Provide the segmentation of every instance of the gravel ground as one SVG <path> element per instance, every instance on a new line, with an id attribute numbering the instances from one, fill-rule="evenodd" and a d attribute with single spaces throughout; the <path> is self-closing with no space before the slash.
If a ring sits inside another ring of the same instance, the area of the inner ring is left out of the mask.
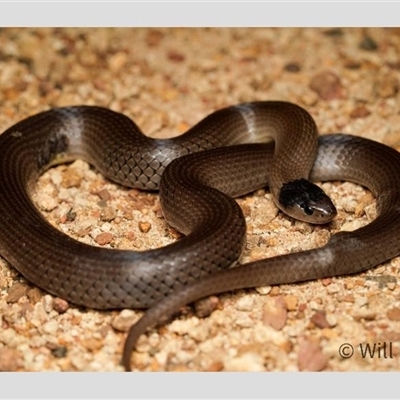
<path id="1" fill-rule="evenodd" d="M 400 149 L 399 125 L 400 30 L 395 29 L 142 29 L 1 29 L 0 34 L 0 127 L 2 131 L 24 117 L 52 107 L 76 104 L 97 104 L 128 114 L 149 136 L 167 137 L 179 135 L 215 109 L 245 101 L 278 99 L 294 102 L 306 108 L 315 118 L 321 133 L 344 132 L 374 139 Z M 208 318 L 200 318 L 188 306 L 181 317 L 141 338 L 133 359 L 134 370 L 145 371 L 392 371 L 400 367 L 400 316 L 399 259 L 395 259 L 364 274 L 225 294 L 210 299 L 206 305 L 215 309 Z M 80 308 L 45 293 L 29 284 L 4 260 L 0 258 L 0 371 L 121 371 L 121 351 L 128 327 L 141 316 L 141 311 L 130 310 L 102 312 Z M 54 226 L 81 241 L 99 246 L 139 250 L 163 246 L 180 236 L 164 222 L 156 195 L 123 188 L 108 181 L 82 160 L 59 166 L 45 173 L 38 182 L 35 200 L 45 216 Z M 336 231 L 357 229 L 375 217 L 374 199 L 366 190 L 354 184 L 334 182 L 321 184 L 338 206 L 338 218 L 327 227 L 311 227 L 277 213 L 268 192 L 262 190 L 238 200 L 248 221 L 248 240 L 242 262 L 320 246 Z M 346 342 L 354 347 L 354 355 L 348 358 L 338 355 Z M 375 346 L 375 354 L 362 355 L 360 345 Z"/>

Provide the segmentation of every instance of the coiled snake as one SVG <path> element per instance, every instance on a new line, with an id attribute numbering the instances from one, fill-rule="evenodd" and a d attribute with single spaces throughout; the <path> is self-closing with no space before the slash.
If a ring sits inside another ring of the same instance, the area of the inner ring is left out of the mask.
<path id="1" fill-rule="evenodd" d="M 157 140 L 146 137 L 132 120 L 123 115 L 101 107 L 79 106 L 52 109 L 27 118 L 6 130 L 0 137 L 0 254 L 28 280 L 48 292 L 80 305 L 100 309 L 123 308 L 151 308 L 131 329 L 124 348 L 123 362 L 126 369 L 130 370 L 130 355 L 138 337 L 148 328 L 169 316 L 181 306 L 209 295 L 242 288 L 303 281 L 364 271 L 400 254 L 400 156 L 397 151 L 376 142 L 349 135 L 336 134 L 319 137 L 315 123 L 306 111 L 292 103 L 267 101 L 241 104 L 222 109 L 208 116 L 184 134 L 174 139 Z M 38 177 L 48 166 L 82 157 L 107 177 L 121 184 L 142 189 L 159 190 L 163 211 L 169 223 L 187 236 L 164 248 L 140 252 L 93 247 L 76 241 L 51 226 L 37 210 L 29 195 Z M 239 260 L 246 238 L 245 220 L 237 203 L 232 199 L 268 185 L 278 207 L 293 217 L 314 223 L 326 223 L 335 216 L 336 210 L 324 193 L 310 181 L 349 180 L 365 186 L 376 196 L 378 216 L 372 223 L 353 232 L 343 232 L 333 235 L 325 246 L 321 248 L 258 261 L 228 269 Z"/>

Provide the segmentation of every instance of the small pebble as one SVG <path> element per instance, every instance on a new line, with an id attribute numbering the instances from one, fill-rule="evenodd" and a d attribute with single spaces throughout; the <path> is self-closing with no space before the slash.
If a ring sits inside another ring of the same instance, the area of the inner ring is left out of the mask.
<path id="1" fill-rule="evenodd" d="M 233 371 L 244 372 L 242 371 L 251 372 L 264 372 L 265 370 L 264 361 L 261 355 L 257 353 L 253 352 L 247 352 L 231 360 L 228 360 L 225 364 L 225 370 L 229 371 Z"/>
<path id="2" fill-rule="evenodd" d="M 311 79 L 310 84 L 310 88 L 318 94 L 321 99 L 326 100 L 330 100 L 344 98 L 344 89 L 342 85 L 339 77 L 334 73 L 330 71 L 324 71 L 314 75 Z"/>
<path id="3" fill-rule="evenodd" d="M 101 220 L 107 222 L 114 220 L 117 214 L 115 208 L 108 206 L 102 209 L 100 217 Z"/>
<path id="4" fill-rule="evenodd" d="M 199 300 L 194 303 L 195 313 L 197 317 L 202 318 L 208 317 L 214 311 L 218 308 L 219 304 L 220 304 L 219 299 L 217 296 L 210 296 L 203 299 Z"/>
<path id="5" fill-rule="evenodd" d="M 369 192 L 363 196 L 357 204 L 354 211 L 356 217 L 360 217 L 364 214 L 367 207 L 368 206 L 373 203 L 374 199 L 373 195 Z"/>
<path id="6" fill-rule="evenodd" d="M 374 86 L 375 93 L 380 97 L 386 99 L 394 96 L 398 93 L 399 89 L 399 81 L 397 77 L 396 76 L 388 75 L 384 75 L 381 77 L 379 77 Z"/>
<path id="7" fill-rule="evenodd" d="M 112 197 L 107 189 L 102 189 L 96 192 L 96 193 L 100 198 L 102 200 L 107 201 Z"/>
<path id="8" fill-rule="evenodd" d="M 128 57 L 126 53 L 122 51 L 120 51 L 110 56 L 107 61 L 109 67 L 111 71 L 115 73 L 120 71 L 121 69 L 125 67 L 125 66 L 128 61 Z"/>
<path id="9" fill-rule="evenodd" d="M 164 33 L 159 30 L 153 29 L 149 31 L 146 36 L 146 44 L 150 47 L 154 47 L 158 46 L 164 37 Z"/>
<path id="10" fill-rule="evenodd" d="M 311 322 L 317 327 L 322 329 L 323 328 L 327 328 L 330 326 L 326 318 L 326 313 L 323 311 L 317 311 L 311 318 Z"/>
<path id="11" fill-rule="evenodd" d="M 344 296 L 341 299 L 341 301 L 350 303 L 354 303 L 354 295 L 350 294 L 348 294 Z"/>
<path id="12" fill-rule="evenodd" d="M 43 296 L 43 294 L 42 290 L 36 287 L 34 287 L 28 291 L 28 295 L 29 301 L 33 304 L 37 303 Z"/>
<path id="13" fill-rule="evenodd" d="M 360 47 L 362 50 L 371 51 L 376 51 L 378 48 L 376 41 L 369 36 L 365 36 L 360 43 Z"/>
<path id="14" fill-rule="evenodd" d="M 364 310 L 362 311 L 357 311 L 353 313 L 353 319 L 356 321 L 372 321 L 376 319 L 378 314 L 377 313 L 376 311 L 370 310 Z"/>
<path id="15" fill-rule="evenodd" d="M 128 191 L 128 196 L 134 199 L 136 199 L 142 192 L 140 190 L 136 189 L 132 189 Z"/>
<path id="16" fill-rule="evenodd" d="M 361 63 L 359 61 L 353 60 L 348 60 L 345 65 L 345 68 L 352 70 L 356 70 L 361 68 Z"/>
<path id="17" fill-rule="evenodd" d="M 147 233 L 149 232 L 151 228 L 151 224 L 148 222 L 144 222 L 140 221 L 138 225 L 139 225 L 139 230 L 143 233 Z"/>
<path id="18" fill-rule="evenodd" d="M 388 282 L 386 285 L 388 289 L 393 291 L 396 287 L 398 285 L 394 282 Z"/>
<path id="19" fill-rule="evenodd" d="M 74 208 L 70 208 L 66 214 L 65 217 L 66 217 L 65 220 L 69 222 L 73 222 L 76 218 L 77 214 L 73 209 Z"/>
<path id="20" fill-rule="evenodd" d="M 394 321 L 400 321 L 400 308 L 396 307 L 387 311 L 387 316 L 389 320 Z"/>
<path id="21" fill-rule="evenodd" d="M 73 168 L 69 168 L 62 172 L 62 185 L 64 188 L 79 187 L 82 181 L 82 176 Z"/>
<path id="22" fill-rule="evenodd" d="M 168 233 L 173 239 L 177 240 L 181 238 L 182 238 L 183 235 L 178 231 L 175 229 L 171 227 L 168 227 Z"/>
<path id="23" fill-rule="evenodd" d="M 50 317 L 48 312 L 47 303 L 47 299 L 43 299 L 43 300 L 35 304 L 34 304 L 32 313 L 31 318 L 30 320 L 33 325 L 37 327 L 42 326 L 44 323 L 48 321 Z M 48 295 L 46 295 L 50 297 L 52 296 Z"/>
<path id="24" fill-rule="evenodd" d="M 364 118 L 372 113 L 364 106 L 362 105 L 360 106 L 358 106 L 351 111 L 350 116 L 352 118 Z"/>
<path id="25" fill-rule="evenodd" d="M 287 308 L 286 303 L 283 297 L 275 297 L 277 298 L 272 298 L 267 301 L 264 307 L 262 316 L 262 320 L 264 324 L 269 325 L 275 329 L 280 330 L 286 325 L 287 319 Z"/>
<path id="26" fill-rule="evenodd" d="M 50 313 L 53 309 L 53 298 L 51 295 L 47 294 L 44 294 L 41 299 L 41 303 L 43 308 L 46 313 Z"/>
<path id="27" fill-rule="evenodd" d="M 332 294 L 340 292 L 341 288 L 339 284 L 335 283 L 333 283 L 327 286 L 327 292 L 330 294 Z"/>
<path id="28" fill-rule="evenodd" d="M 41 193 L 37 198 L 37 204 L 40 209 L 44 211 L 49 212 L 55 209 L 59 204 L 58 199 L 53 196 L 55 195 L 51 195 L 47 193 Z"/>
<path id="29" fill-rule="evenodd" d="M 338 28 L 332 28 L 324 31 L 324 34 L 327 36 L 336 37 L 340 37 L 344 35 L 344 33 L 342 29 Z"/>
<path id="30" fill-rule="evenodd" d="M 185 56 L 181 53 L 177 51 L 172 50 L 170 51 L 169 51 L 167 55 L 169 60 L 178 63 L 182 62 L 185 60 Z"/>
<path id="31" fill-rule="evenodd" d="M 19 299 L 27 294 L 29 290 L 29 286 L 25 284 L 18 282 L 17 282 L 8 290 L 8 294 L 6 298 L 7 303 L 14 303 L 18 301 Z"/>
<path id="32" fill-rule="evenodd" d="M 236 309 L 240 311 L 250 312 L 254 307 L 254 299 L 250 297 L 246 296 L 238 299 L 238 300 L 236 303 Z"/>
<path id="33" fill-rule="evenodd" d="M 81 340 L 81 344 L 87 349 L 94 352 L 99 350 L 104 346 L 104 342 L 102 339 L 92 338 L 88 338 Z"/>
<path id="34" fill-rule="evenodd" d="M 304 371 L 315 372 L 323 370 L 326 366 L 328 362 L 328 358 L 322 351 L 320 346 L 312 341 L 307 339 L 302 339 L 300 342 L 298 354 L 298 366 L 300 371 Z"/>
<path id="35" fill-rule="evenodd" d="M 272 286 L 265 286 L 261 287 L 258 287 L 254 289 L 261 295 L 266 295 L 270 293 L 272 289 Z"/>
<path id="36" fill-rule="evenodd" d="M 224 366 L 222 362 L 220 361 L 215 361 L 207 367 L 207 372 L 218 372 L 222 371 Z"/>
<path id="37" fill-rule="evenodd" d="M 113 239 L 113 234 L 109 232 L 103 232 L 99 234 L 95 237 L 96 244 L 97 243 L 100 245 L 105 245 L 111 243 Z"/>
<path id="38" fill-rule="evenodd" d="M 289 311 L 293 311 L 297 309 L 298 301 L 298 297 L 293 295 L 289 295 L 284 297 L 286 305 L 286 306 Z"/>
<path id="39" fill-rule="evenodd" d="M 66 347 L 64 346 L 58 346 L 52 349 L 51 350 L 52 355 L 57 358 L 62 358 L 66 357 L 66 356 L 68 352 Z"/>
<path id="40" fill-rule="evenodd" d="M 300 65 L 299 64 L 294 62 L 289 62 L 291 63 L 287 63 L 284 67 L 285 71 L 295 73 L 299 72 L 301 69 Z"/>
<path id="41" fill-rule="evenodd" d="M 44 323 L 40 328 L 43 333 L 54 336 L 57 334 L 59 324 L 58 323 L 55 319 L 53 319 L 49 321 Z"/>
<path id="42" fill-rule="evenodd" d="M 112 320 L 111 325 L 115 330 L 122 332 L 127 332 L 133 324 L 137 321 L 138 317 L 138 316 L 135 312 L 131 310 L 126 309 L 124 310 L 123 310 Z"/>
<path id="43" fill-rule="evenodd" d="M 9 372 L 16 371 L 18 368 L 22 363 L 21 355 L 20 354 L 17 350 L 4 347 L 5 348 L 0 348 L 0 371 L 3 372 Z"/>
<path id="44" fill-rule="evenodd" d="M 61 314 L 65 313 L 69 308 L 69 304 L 68 301 L 58 297 L 54 297 L 56 298 L 53 298 L 52 306 L 54 310 Z"/>

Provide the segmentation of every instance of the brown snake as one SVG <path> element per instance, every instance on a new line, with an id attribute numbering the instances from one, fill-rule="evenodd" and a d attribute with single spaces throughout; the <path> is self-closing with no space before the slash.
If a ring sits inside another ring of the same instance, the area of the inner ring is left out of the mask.
<path id="1" fill-rule="evenodd" d="M 400 154 L 393 149 L 373 141 L 343 134 L 318 136 L 314 121 L 306 111 L 294 104 L 282 102 L 258 102 L 237 105 L 214 112 L 182 135 L 173 139 L 157 140 L 146 137 L 134 123 L 124 115 L 100 107 L 78 106 L 52 109 L 30 117 L 9 128 L 0 137 L 0 254 L 29 281 L 49 292 L 79 305 L 100 309 L 123 308 L 151 308 L 131 329 L 125 344 L 123 362 L 126 369 L 130 370 L 130 356 L 138 338 L 145 330 L 170 316 L 184 305 L 209 295 L 242 288 L 297 282 L 365 271 L 400 254 Z M 49 166 L 81 157 L 92 164 L 107 177 L 123 185 L 152 190 L 159 189 L 163 211 L 169 223 L 186 235 L 179 241 L 160 249 L 138 252 L 94 247 L 78 242 L 52 227 L 37 210 L 30 197 L 32 189 L 40 174 Z M 321 248 L 258 261 L 228 269 L 238 261 L 245 243 L 246 229 L 244 217 L 237 203 L 232 199 L 268 185 L 278 206 L 290 215 L 313 223 L 326 223 L 335 216 L 336 210 L 321 190 L 307 181 L 309 176 L 311 181 L 349 180 L 367 187 L 376 196 L 378 216 L 372 223 L 353 232 L 343 232 L 333 235 L 326 245 Z M 264 143 L 272 136 L 274 143 Z"/>

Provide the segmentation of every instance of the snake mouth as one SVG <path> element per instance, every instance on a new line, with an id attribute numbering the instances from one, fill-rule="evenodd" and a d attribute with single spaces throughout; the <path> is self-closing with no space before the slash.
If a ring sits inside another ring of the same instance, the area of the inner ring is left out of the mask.
<path id="1" fill-rule="evenodd" d="M 337 214 L 336 208 L 331 200 L 319 186 L 303 178 L 288 182 L 283 185 L 280 191 L 279 198 L 279 207 L 290 216 L 296 219 L 313 224 L 324 224 L 333 220 Z"/>

